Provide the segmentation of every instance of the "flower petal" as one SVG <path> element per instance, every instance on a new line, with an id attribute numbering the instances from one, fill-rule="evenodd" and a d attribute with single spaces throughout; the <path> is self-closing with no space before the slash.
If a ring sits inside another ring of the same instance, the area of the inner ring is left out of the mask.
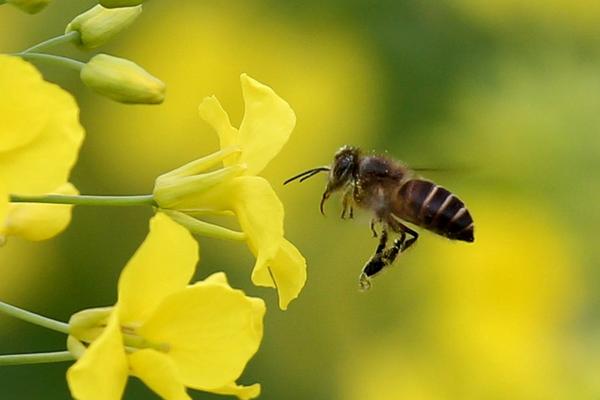
<path id="1" fill-rule="evenodd" d="M 35 203 L 14 203 L 10 205 L 7 216 L 4 223 L 4 230 L 7 235 L 18 236 L 31 241 L 39 241 L 48 239 L 62 232 L 68 225 L 71 219 L 72 205 Z M 52 192 L 58 194 L 71 195 L 75 195 L 79 193 L 77 189 L 70 183 L 65 183 Z"/>
<path id="2" fill-rule="evenodd" d="M 2 181 L 0 181 L 0 247 L 4 243 L 5 237 L 5 233 L 4 222 L 6 217 L 8 213 L 9 203 L 9 197 L 3 185 Z"/>
<path id="3" fill-rule="evenodd" d="M 210 284 L 213 285 L 219 285 L 227 289 L 233 290 L 229 284 L 226 274 L 223 272 L 217 272 L 210 275 L 203 280 L 195 283 L 190 286 L 205 286 Z M 258 314 L 263 313 L 264 315 L 264 303 L 261 298 L 246 297 L 246 299 L 252 303 L 252 307 L 254 308 L 254 312 Z M 262 336 L 262 323 L 261 323 L 255 327 L 258 337 Z"/>
<path id="4" fill-rule="evenodd" d="M 48 119 L 49 112 L 46 103 L 46 91 L 39 91 L 39 87 L 43 85 L 43 80 L 41 75 L 34 66 L 24 61 L 20 58 L 0 54 L 0 90 L 2 94 L 0 98 L 0 110 L 2 110 L 2 123 L 0 127 L 0 152 L 8 151 L 25 145 L 30 142 L 38 135 Z"/>
<path id="5" fill-rule="evenodd" d="M 232 207 L 238 218 L 240 226 L 248 238 L 249 247 L 256 257 L 255 270 L 263 270 L 275 257 L 283 240 L 283 224 L 284 212 L 282 204 L 268 181 L 260 177 L 245 176 L 233 179 L 229 186 L 229 192 L 231 197 Z"/>
<path id="6" fill-rule="evenodd" d="M 208 276 L 208 277 L 201 281 L 196 283 L 197 284 L 202 284 L 202 285 L 210 283 L 213 284 L 220 284 L 230 288 L 227 278 L 226 274 L 223 272 L 217 272 Z"/>
<path id="7" fill-rule="evenodd" d="M 253 399 L 259 396 L 261 389 L 260 384 L 255 384 L 247 386 L 239 385 L 232 383 L 232 384 L 216 389 L 209 390 L 210 392 L 224 395 L 230 395 L 235 396 L 242 400 L 246 400 Z"/>
<path id="8" fill-rule="evenodd" d="M 279 298 L 279 305 L 282 310 L 285 310 L 290 302 L 298 296 L 306 281 L 306 261 L 302 255 L 295 246 L 288 241 L 284 239 L 278 252 L 274 260 L 270 263 L 254 270 L 252 276 L 253 283 L 258 286 L 277 287 Z"/>
<path id="9" fill-rule="evenodd" d="M 228 385 L 239 377 L 248 361 L 258 349 L 262 336 L 262 327 L 265 308 L 263 300 L 246 297 L 242 291 L 232 289 L 221 282 L 201 282 L 171 295 L 163 301 L 154 314 L 138 330 L 139 335 L 154 343 L 166 343 L 169 347 L 168 354 L 176 364 L 183 383 L 188 387 L 208 391 Z"/>
<path id="10" fill-rule="evenodd" d="M 22 125 L 11 123 L 8 130 L 0 129 L 1 140 L 10 143 L 0 154 L 0 180 L 4 182 L 9 193 L 22 194 L 40 194 L 49 192 L 66 182 L 71 168 L 75 162 L 84 135 L 84 131 L 78 120 L 79 109 L 73 97 L 58 86 L 41 80 L 38 73 L 26 63 L 15 61 L 12 57 L 0 56 L 0 76 L 9 77 L 0 81 L 0 92 L 4 97 L 6 89 L 13 90 L 7 81 L 22 81 L 28 79 L 32 80 L 29 90 L 20 91 L 11 97 L 19 98 L 22 103 L 32 102 L 33 108 L 25 104 L 17 110 L 0 108 L 0 114 L 3 121 L 6 119 L 24 121 Z M 34 136 L 29 130 L 33 127 L 39 131 Z M 10 139 L 23 134 L 27 139 Z M 49 114 L 44 118 L 39 116 L 44 113 Z M 40 111 L 40 103 L 44 110 Z M 30 120 L 34 120 L 30 128 Z"/>
<path id="11" fill-rule="evenodd" d="M 166 354 L 150 349 L 145 349 L 136 351 L 128 357 L 131 370 L 133 375 L 141 379 L 144 383 L 161 397 L 167 400 L 191 400 L 191 398 L 187 393 L 184 385 L 180 382 L 175 364 Z"/>
<path id="12" fill-rule="evenodd" d="M 120 400 L 126 384 L 128 373 L 128 366 L 121 336 L 117 311 L 111 317 L 103 334 L 89 346 L 83 355 L 67 372 L 67 379 L 73 398 L 80 400 Z"/>
<path id="13" fill-rule="evenodd" d="M 164 298 L 176 291 L 184 288 L 193 275 L 198 258 L 198 248 L 197 243 L 192 237 L 187 230 L 162 213 L 158 213 L 150 220 L 150 232 L 123 271 L 119 280 L 119 303 L 121 311 L 121 321 L 125 323 L 142 323 Z"/>
<path id="14" fill-rule="evenodd" d="M 295 125 L 296 119 L 293 109 L 269 87 L 249 77 L 245 74 L 241 74 L 241 81 L 245 106 L 245 114 L 239 130 L 239 137 L 237 142 L 242 148 L 242 153 L 238 162 L 248 163 L 247 175 L 255 175 L 261 172 L 264 168 L 279 152 L 288 139 Z"/>
<path id="15" fill-rule="evenodd" d="M 231 126 L 230 120 L 228 115 L 215 96 L 205 97 L 199 107 L 199 111 L 201 118 L 209 124 L 218 134 L 220 141 L 220 148 L 223 149 L 237 144 L 238 130 Z M 231 155 L 223 161 L 223 165 L 226 166 L 233 164 L 239 157 L 239 155 Z"/>

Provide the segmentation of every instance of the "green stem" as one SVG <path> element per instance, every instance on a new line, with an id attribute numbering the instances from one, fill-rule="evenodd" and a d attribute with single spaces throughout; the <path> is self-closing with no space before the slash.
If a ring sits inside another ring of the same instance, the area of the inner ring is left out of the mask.
<path id="1" fill-rule="evenodd" d="M 48 329 L 67 334 L 69 334 L 69 325 L 65 323 L 48 318 L 19 308 L 3 302 L 0 302 L 0 312 L 4 313 L 11 316 L 18 318 L 24 321 L 29 322 Z"/>
<path id="2" fill-rule="evenodd" d="M 21 54 L 25 53 L 29 53 L 34 51 L 38 51 L 42 49 L 51 47 L 56 46 L 63 43 L 75 42 L 79 40 L 80 36 L 79 32 L 75 31 L 71 31 L 62 35 L 52 38 L 37 44 L 21 52 Z"/>
<path id="3" fill-rule="evenodd" d="M 69 351 L 59 351 L 57 352 L 33 353 L 25 354 L 0 355 L 0 366 L 14 365 L 33 364 L 48 363 L 70 361 L 74 360 L 75 358 Z"/>
<path id="4" fill-rule="evenodd" d="M 79 195 L 61 195 L 55 194 L 36 196 L 25 196 L 10 194 L 10 201 L 17 203 L 38 203 L 61 204 L 83 205 L 94 206 L 157 206 L 152 195 L 113 196 Z"/>
<path id="5" fill-rule="evenodd" d="M 66 57 L 48 54 L 38 53 L 28 53 L 15 53 L 14 55 L 21 57 L 27 60 L 47 62 L 53 63 L 57 65 L 69 68 L 78 72 L 84 67 L 85 63 L 72 59 Z"/>

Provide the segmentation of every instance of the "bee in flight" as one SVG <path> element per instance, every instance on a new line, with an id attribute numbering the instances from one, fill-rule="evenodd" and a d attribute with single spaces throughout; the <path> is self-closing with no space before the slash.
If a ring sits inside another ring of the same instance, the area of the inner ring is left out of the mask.
<path id="1" fill-rule="evenodd" d="M 364 266 L 359 278 L 359 285 L 362 290 L 370 289 L 371 284 L 370 279 L 384 268 L 392 264 L 400 253 L 408 249 L 418 238 L 418 233 L 405 225 L 402 221 L 406 221 L 453 240 L 474 242 L 474 227 L 473 220 L 464 203 L 448 190 L 420 177 L 414 172 L 398 161 L 382 155 L 364 155 L 357 147 L 345 146 L 338 150 L 331 165 L 310 169 L 286 180 L 284 185 L 298 179 L 301 182 L 321 172 L 328 172 L 328 182 L 320 203 L 320 210 L 324 215 L 324 204 L 333 192 L 342 191 L 342 209 L 341 218 L 353 218 L 354 207 L 370 210 L 373 214 L 371 229 L 375 237 L 379 236 L 379 243 L 374 254 Z M 398 236 L 388 248 L 388 237 L 390 230 Z M 378 236 L 375 225 L 381 223 L 382 229 Z"/>

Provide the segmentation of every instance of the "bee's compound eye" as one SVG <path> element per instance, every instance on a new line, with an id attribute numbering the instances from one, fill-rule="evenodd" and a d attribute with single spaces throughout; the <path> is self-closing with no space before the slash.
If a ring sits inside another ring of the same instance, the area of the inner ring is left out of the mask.
<path id="1" fill-rule="evenodd" d="M 349 170 L 351 166 L 352 162 L 352 161 L 351 157 L 342 157 L 336 164 L 333 172 L 335 177 L 338 179 L 343 177 Z"/>

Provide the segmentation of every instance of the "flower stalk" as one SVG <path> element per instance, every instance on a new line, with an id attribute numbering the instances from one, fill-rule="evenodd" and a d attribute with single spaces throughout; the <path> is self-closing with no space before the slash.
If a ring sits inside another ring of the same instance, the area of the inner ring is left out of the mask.
<path id="1" fill-rule="evenodd" d="M 48 318 L 3 302 L 0 302 L 0 312 L 14 317 L 33 324 L 52 330 L 66 334 L 69 334 L 69 325 L 63 322 Z"/>
<path id="2" fill-rule="evenodd" d="M 36 203 L 59 204 L 84 205 L 89 206 L 115 206 L 119 207 L 126 206 L 156 206 L 153 195 L 110 196 L 94 195 L 68 195 L 52 194 L 36 196 L 17 195 L 11 194 L 10 201 L 14 203 Z"/>
<path id="3" fill-rule="evenodd" d="M 21 54 L 25 53 L 38 52 L 41 50 L 56 46 L 65 43 L 77 43 L 80 39 L 80 33 L 77 31 L 72 31 L 56 37 L 55 37 L 39 43 L 21 52 Z"/>
<path id="4" fill-rule="evenodd" d="M 78 72 L 80 72 L 85 65 L 85 63 L 66 57 L 48 54 L 31 52 L 23 52 L 14 54 L 26 60 L 46 62 L 68 68 Z"/>
<path id="5" fill-rule="evenodd" d="M 50 363 L 59 362 L 72 361 L 76 358 L 68 351 L 58 351 L 56 352 L 32 353 L 24 354 L 0 355 L 0 366 L 32 364 Z"/>

